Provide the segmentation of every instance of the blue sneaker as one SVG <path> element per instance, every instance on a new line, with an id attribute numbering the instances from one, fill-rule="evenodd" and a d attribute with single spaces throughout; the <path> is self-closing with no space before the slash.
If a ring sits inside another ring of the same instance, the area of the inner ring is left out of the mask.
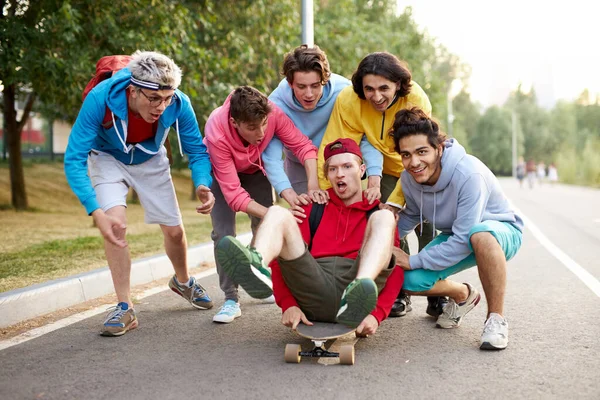
<path id="1" fill-rule="evenodd" d="M 110 309 L 103 324 L 103 327 L 101 333 L 102 336 L 120 336 L 124 334 L 128 331 L 134 329 L 138 326 L 138 322 L 134 308 L 129 308 L 128 304 L 124 302 L 120 302 L 114 307 Z"/>
<path id="2" fill-rule="evenodd" d="M 216 249 L 216 256 L 217 260 L 225 272 L 235 283 L 240 285 L 251 297 L 259 299 L 265 299 L 273 295 L 272 287 L 271 274 L 264 264 L 261 255 L 252 247 L 243 246 L 235 237 L 230 236 L 226 236 L 218 242 Z"/>
<path id="3" fill-rule="evenodd" d="M 226 323 L 231 323 L 236 318 L 241 317 L 241 310 L 239 304 L 233 300 L 226 300 L 220 310 L 213 318 L 213 322 Z"/>
<path id="4" fill-rule="evenodd" d="M 191 286 L 183 285 L 178 282 L 175 275 L 174 275 L 169 282 L 168 286 L 172 289 L 171 290 L 190 302 L 192 306 L 198 309 L 209 309 L 213 307 L 213 304 L 211 299 L 204 288 L 198 283 L 195 277 L 191 277 Z"/>
<path id="5" fill-rule="evenodd" d="M 336 322 L 355 328 L 371 313 L 376 306 L 378 295 L 378 290 L 374 281 L 369 278 L 356 279 L 350 283 L 344 291 L 342 295 L 340 308 L 337 314 Z"/>

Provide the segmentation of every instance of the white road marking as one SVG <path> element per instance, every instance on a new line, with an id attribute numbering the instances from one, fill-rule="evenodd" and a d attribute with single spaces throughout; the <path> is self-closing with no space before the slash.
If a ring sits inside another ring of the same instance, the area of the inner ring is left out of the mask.
<path id="1" fill-rule="evenodd" d="M 532 221 L 527 217 L 516 207 L 512 204 L 513 209 L 521 216 L 525 224 L 525 227 L 530 230 L 535 237 L 547 250 L 573 273 L 591 290 L 600 298 L 600 282 L 592 275 L 571 258 L 558 247 L 552 243 Z"/>
<path id="2" fill-rule="evenodd" d="M 115 305 L 113 304 L 105 304 L 90 310 L 70 316 L 55 322 L 23 333 L 15 337 L 0 342 L 0 351 L 5 349 L 28 341 L 34 339 L 43 335 L 65 327 L 94 316 L 106 311 L 108 307 Z M 164 285 L 146 290 L 139 296 L 135 297 L 140 300 L 169 289 L 168 285 Z M 194 275 L 198 280 L 212 275 L 216 273 L 216 268 L 212 268 Z"/>

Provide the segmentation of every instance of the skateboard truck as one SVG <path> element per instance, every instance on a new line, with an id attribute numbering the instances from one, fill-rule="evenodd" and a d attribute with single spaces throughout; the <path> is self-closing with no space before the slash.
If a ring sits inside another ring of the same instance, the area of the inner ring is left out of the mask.
<path id="1" fill-rule="evenodd" d="M 340 353 L 335 352 L 331 352 L 327 350 L 323 347 L 325 341 L 312 340 L 315 346 L 311 351 L 300 351 L 299 354 L 300 357 L 311 357 L 318 358 L 325 357 L 338 358 Z"/>

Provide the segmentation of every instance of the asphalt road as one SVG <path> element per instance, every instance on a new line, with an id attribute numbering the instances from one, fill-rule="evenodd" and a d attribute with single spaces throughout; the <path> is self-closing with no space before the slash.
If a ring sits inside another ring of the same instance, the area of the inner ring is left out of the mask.
<path id="1" fill-rule="evenodd" d="M 146 298 L 137 306 L 140 328 L 119 338 L 105 338 L 97 335 L 104 315 L 98 315 L 18 345 L 0 351 L 0 399 L 136 399 L 205 398 L 209 399 L 322 398 L 412 398 L 477 399 L 481 398 L 572 399 L 600 399 L 600 358 L 598 350 L 600 334 L 600 291 L 594 292 L 600 278 L 600 191 L 560 185 L 520 189 L 514 180 L 502 180 L 508 196 L 529 222 L 521 252 L 509 263 L 506 311 L 510 326 L 510 345 L 505 351 L 484 352 L 477 349 L 487 307 L 484 301 L 465 318 L 461 327 L 454 330 L 436 329 L 434 320 L 425 314 L 425 299 L 413 298 L 413 311 L 405 317 L 385 320 L 376 335 L 359 341 L 356 346 L 355 366 L 325 365 L 314 360 L 305 360 L 296 365 L 283 363 L 285 343 L 311 344 L 280 324 L 280 312 L 276 305 L 267 305 L 242 295 L 243 316 L 230 325 L 217 325 L 210 320 L 216 310 L 196 311 L 168 290 Z M 201 280 L 219 306 L 222 302 L 216 275 Z M 457 280 L 469 282 L 481 289 L 475 269 L 456 275 Z"/>

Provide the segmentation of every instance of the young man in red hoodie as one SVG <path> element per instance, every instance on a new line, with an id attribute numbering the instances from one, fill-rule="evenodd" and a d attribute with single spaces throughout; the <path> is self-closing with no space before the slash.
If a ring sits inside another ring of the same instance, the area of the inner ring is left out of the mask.
<path id="1" fill-rule="evenodd" d="M 319 189 L 317 177 L 316 148 L 309 139 L 298 130 L 290 119 L 274 104 L 270 102 L 264 94 L 249 86 L 242 86 L 235 89 L 228 97 L 223 105 L 212 112 L 206 124 L 204 141 L 211 159 L 214 178 L 211 189 L 215 197 L 215 205 L 211 213 L 213 227 L 212 238 L 215 244 L 226 235 L 235 236 L 235 214 L 239 211 L 245 212 L 250 216 L 252 232 L 255 232 L 261 219 L 273 203 L 272 190 L 262 163 L 262 154 L 269 143 L 275 136 L 288 148 L 292 151 L 305 167 L 308 179 L 308 194 L 312 200 L 325 203 L 328 193 Z M 225 295 L 225 301 L 220 311 L 212 318 L 214 322 L 229 323 L 241 315 L 237 287 L 217 261 L 217 268 L 221 288 Z M 292 205 L 299 218 L 303 217 L 300 206 Z"/>
<path id="2" fill-rule="evenodd" d="M 308 220 L 298 224 L 289 210 L 276 206 L 270 208 L 256 234 L 253 247 L 244 246 L 233 237 L 225 237 L 217 245 L 216 258 L 231 278 L 242 286 L 251 296 L 259 298 L 274 292 L 277 303 L 283 310 L 282 323 L 294 329 L 301 322 L 311 326 L 311 321 L 338 322 L 356 328 L 359 335 L 374 334 L 382 321 L 387 317 L 403 283 L 404 272 L 395 263 L 391 250 L 394 243 L 398 244 L 394 215 L 386 210 L 379 210 L 379 200 L 370 205 L 362 191 L 360 179 L 366 168 L 358 145 L 352 139 L 338 139 L 324 147 L 325 173 L 333 187 L 328 190 L 330 201 L 325 205 L 320 223 L 312 238 Z M 271 263 L 272 275 L 271 280 L 266 265 L 276 258 L 278 263 Z M 309 216 L 314 203 L 302 207 Z"/>

